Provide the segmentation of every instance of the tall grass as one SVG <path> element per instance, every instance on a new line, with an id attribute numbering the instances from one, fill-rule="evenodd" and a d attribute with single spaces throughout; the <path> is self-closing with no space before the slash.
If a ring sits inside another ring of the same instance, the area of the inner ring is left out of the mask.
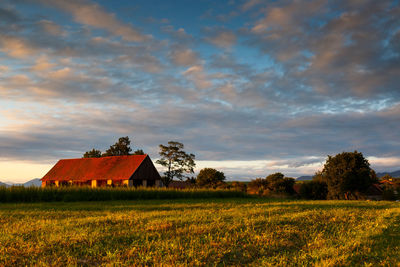
<path id="1" fill-rule="evenodd" d="M 32 187 L 15 186 L 7 188 L 5 187 L 0 187 L 0 202 L 5 203 L 10 202 L 14 203 L 21 202 L 44 202 L 63 201 L 67 202 L 80 201 L 97 201 L 120 200 L 156 199 L 174 199 L 191 198 L 195 199 L 206 198 L 226 198 L 249 197 L 244 193 L 239 191 L 229 190 L 192 189 L 186 189 L 182 190 L 163 188 L 101 188 L 79 187 L 47 187 L 43 188 L 39 187 Z"/>
<path id="2" fill-rule="evenodd" d="M 0 204 L 0 266 L 400 266 L 400 203 L 380 201 L 328 201 L 270 200 L 263 198 L 222 198 L 214 199 L 139 200 L 129 201 L 28 203 L 12 203 Z"/>

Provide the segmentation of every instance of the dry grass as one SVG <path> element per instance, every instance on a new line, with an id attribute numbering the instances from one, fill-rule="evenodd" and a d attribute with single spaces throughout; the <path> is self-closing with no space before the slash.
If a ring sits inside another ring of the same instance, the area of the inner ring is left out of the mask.
<path id="1" fill-rule="evenodd" d="M 195 200 L 163 200 L 94 202 L 15 204 L 0 204 L 0 266 L 45 265 L 153 265 L 175 266 L 196 265 L 251 265 L 255 266 L 284 265 L 294 266 L 299 265 L 338 266 L 358 265 L 375 266 L 379 265 L 398 266 L 400 262 L 400 204 L 392 202 L 337 201 L 275 201 L 263 199 L 221 199 Z"/>

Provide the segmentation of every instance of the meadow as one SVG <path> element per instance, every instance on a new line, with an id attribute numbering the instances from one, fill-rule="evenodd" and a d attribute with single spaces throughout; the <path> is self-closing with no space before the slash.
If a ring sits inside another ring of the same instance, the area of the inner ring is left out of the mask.
<path id="1" fill-rule="evenodd" d="M 321 266 L 347 266 L 352 265 L 375 266 L 400 266 L 400 204 L 395 202 L 277 200 L 254 198 L 211 198 L 203 199 L 147 200 L 78 202 L 0 203 L 0 266 L 46 265 L 74 265 L 85 266 L 102 265 L 211 266 L 240 265 L 267 266 L 271 265 L 290 266 L 308 265 Z"/>

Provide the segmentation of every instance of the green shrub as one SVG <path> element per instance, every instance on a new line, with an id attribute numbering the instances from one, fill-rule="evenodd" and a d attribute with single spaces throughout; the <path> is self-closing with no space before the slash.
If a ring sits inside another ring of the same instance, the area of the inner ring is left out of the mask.
<path id="1" fill-rule="evenodd" d="M 397 199 L 396 198 L 395 190 L 391 188 L 385 188 L 382 193 L 382 196 L 383 200 L 388 200 L 392 201 Z"/>
<path id="2" fill-rule="evenodd" d="M 264 179 L 260 178 L 253 180 L 248 184 L 247 189 L 248 193 L 252 194 L 256 194 L 262 196 L 287 196 L 294 195 L 295 192 L 293 188 L 295 181 L 293 178 L 286 177 L 281 173 L 275 173 L 268 176 Z"/>
<path id="3" fill-rule="evenodd" d="M 300 191 L 299 193 L 301 198 L 307 199 L 318 200 L 322 200 L 327 198 L 328 190 L 327 184 L 325 182 L 319 181 L 308 181 L 301 184 Z"/>

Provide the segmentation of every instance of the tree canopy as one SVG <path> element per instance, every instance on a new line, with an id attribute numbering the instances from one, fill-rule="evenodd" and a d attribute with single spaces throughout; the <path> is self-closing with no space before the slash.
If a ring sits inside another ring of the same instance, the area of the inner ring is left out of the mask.
<path id="1" fill-rule="evenodd" d="M 290 194 L 288 195 L 294 194 L 293 186 L 296 181 L 292 178 L 286 177 L 281 173 L 278 172 L 267 176 L 266 178 L 258 178 L 252 181 L 248 184 L 248 188 L 251 192 L 256 193 L 261 195 L 278 194 Z"/>
<path id="2" fill-rule="evenodd" d="M 187 174 L 191 174 L 194 173 L 195 161 L 195 154 L 189 154 L 184 151 L 184 146 L 182 143 L 174 141 L 169 141 L 167 146 L 160 144 L 160 150 L 159 154 L 161 158 L 155 162 L 167 168 L 168 169 L 164 172 L 164 176 L 162 178 L 164 185 L 168 187 L 169 183 L 174 179 L 172 178 L 177 178 L 182 181 L 184 177 L 188 178 Z"/>
<path id="3" fill-rule="evenodd" d="M 215 186 L 219 183 L 223 182 L 226 179 L 224 173 L 212 168 L 203 168 L 199 173 L 197 176 L 196 183 L 200 186 Z"/>
<path id="4" fill-rule="evenodd" d="M 97 150 L 93 148 L 93 149 L 84 153 L 83 158 L 99 158 L 103 155 L 102 154 L 100 150 Z"/>
<path id="5" fill-rule="evenodd" d="M 145 154 L 143 150 L 141 149 L 137 149 L 139 150 L 134 151 L 133 155 L 144 155 Z"/>
<path id="6" fill-rule="evenodd" d="M 101 150 L 93 149 L 84 153 L 83 157 L 86 158 L 104 157 L 111 156 L 133 155 L 144 155 L 144 153 L 142 149 L 137 149 L 133 154 L 131 153 L 132 149 L 130 146 L 131 142 L 131 141 L 128 136 L 124 137 L 120 137 L 117 142 L 108 149 L 102 154 Z"/>
<path id="7" fill-rule="evenodd" d="M 376 174 L 370 167 L 368 160 L 364 158 L 362 153 L 356 151 L 352 152 L 343 152 L 334 156 L 328 156 L 328 157 L 322 171 L 316 174 L 315 179 L 326 182 L 328 189 L 328 199 L 342 199 L 357 198 L 357 195 L 366 191 L 372 183 L 376 182 Z"/>
<path id="8" fill-rule="evenodd" d="M 111 145 L 109 149 L 107 149 L 103 156 L 115 156 L 130 155 L 130 153 L 132 150 L 130 146 L 131 141 L 130 140 L 128 136 L 124 137 L 120 137 L 118 141 L 113 145 Z"/>

